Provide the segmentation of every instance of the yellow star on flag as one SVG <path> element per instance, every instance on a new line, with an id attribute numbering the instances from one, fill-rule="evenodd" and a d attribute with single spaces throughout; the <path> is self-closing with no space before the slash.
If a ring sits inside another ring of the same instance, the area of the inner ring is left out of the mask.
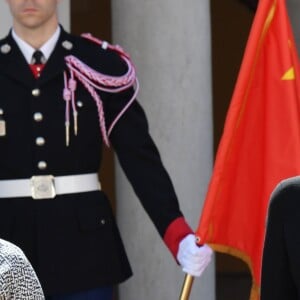
<path id="1" fill-rule="evenodd" d="M 285 71 L 287 72 L 283 75 L 281 79 L 284 80 L 295 80 L 295 72 L 294 67 L 292 67 L 287 71 Z"/>

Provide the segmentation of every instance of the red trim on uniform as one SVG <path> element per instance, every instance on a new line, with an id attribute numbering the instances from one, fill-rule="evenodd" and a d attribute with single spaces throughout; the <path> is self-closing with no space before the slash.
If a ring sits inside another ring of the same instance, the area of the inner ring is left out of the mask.
<path id="1" fill-rule="evenodd" d="M 188 225 L 183 217 L 178 217 L 180 218 L 175 219 L 168 227 L 164 235 L 164 241 L 174 257 L 176 259 L 180 241 L 186 236 L 189 234 L 194 233 L 192 229 Z"/>
<path id="2" fill-rule="evenodd" d="M 38 64 L 34 65 L 29 65 L 31 70 L 33 74 L 36 79 L 39 77 L 40 77 L 40 75 L 45 65 L 43 64 Z"/>

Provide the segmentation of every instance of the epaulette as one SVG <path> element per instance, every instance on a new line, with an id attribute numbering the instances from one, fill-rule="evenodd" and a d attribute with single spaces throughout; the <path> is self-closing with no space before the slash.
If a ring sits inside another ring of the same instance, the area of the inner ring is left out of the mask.
<path id="1" fill-rule="evenodd" d="M 130 55 L 119 45 L 113 45 L 109 43 L 108 42 L 95 37 L 92 34 L 88 33 L 84 33 L 80 35 L 82 36 L 82 37 L 95 43 L 101 46 L 104 50 L 108 49 L 113 51 L 117 53 L 122 57 L 127 57 L 125 58 L 130 59 Z"/>
<path id="2" fill-rule="evenodd" d="M 82 34 L 82 37 L 87 39 L 99 45 L 104 49 L 108 49 L 117 53 L 124 60 L 127 65 L 127 71 L 125 74 L 118 76 L 112 76 L 96 71 L 76 57 L 71 55 L 65 57 L 66 64 L 69 72 L 64 72 L 64 79 L 65 85 L 63 95 L 63 97 L 66 103 L 66 118 L 65 122 L 66 134 L 66 145 L 69 146 L 70 108 L 70 102 L 73 110 L 74 126 L 74 133 L 77 134 L 77 118 L 78 114 L 75 103 L 75 95 L 77 84 L 77 80 L 80 81 L 95 101 L 98 112 L 100 130 L 105 144 L 109 147 L 109 135 L 117 122 L 126 111 L 136 98 L 139 88 L 135 67 L 131 61 L 129 54 L 124 51 L 123 48 L 118 45 L 112 45 L 105 41 L 98 39 L 90 34 Z M 113 93 L 119 93 L 133 86 L 135 91 L 131 98 L 109 126 L 108 131 L 105 122 L 105 118 L 102 101 L 99 94 L 96 90 Z"/>

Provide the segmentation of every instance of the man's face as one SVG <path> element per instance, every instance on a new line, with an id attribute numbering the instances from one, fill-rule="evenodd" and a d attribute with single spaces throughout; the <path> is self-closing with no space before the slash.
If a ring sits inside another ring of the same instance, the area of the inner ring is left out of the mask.
<path id="1" fill-rule="evenodd" d="M 43 26 L 49 23 L 53 22 L 57 22 L 57 18 L 56 13 L 59 0 L 5 0 L 9 6 L 12 15 L 14 20 L 14 25 L 22 29 L 35 29 Z"/>

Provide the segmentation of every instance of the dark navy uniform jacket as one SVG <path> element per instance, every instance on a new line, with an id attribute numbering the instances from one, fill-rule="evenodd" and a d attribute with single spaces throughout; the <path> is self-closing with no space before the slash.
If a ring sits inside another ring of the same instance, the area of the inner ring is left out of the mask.
<path id="1" fill-rule="evenodd" d="M 0 137 L 0 179 L 16 179 L 29 178 L 34 175 L 43 175 L 50 174 L 54 176 L 91 173 L 97 172 L 101 166 L 101 151 L 103 144 L 95 103 L 85 88 L 79 82 L 76 93 L 76 101 L 81 101 L 83 105 L 78 108 L 79 115 L 78 120 L 79 127 L 78 136 L 70 135 L 70 146 L 65 146 L 65 103 L 62 96 L 64 85 L 63 73 L 67 70 L 64 57 L 68 55 L 73 55 L 95 70 L 111 75 L 124 75 L 127 67 L 118 54 L 110 50 L 104 50 L 98 45 L 81 37 L 72 36 L 62 29 L 59 40 L 40 77 L 35 79 L 22 54 L 10 34 L 0 42 L 0 47 L 9 45 L 10 51 L 0 51 L 0 105 L 6 125 L 6 135 Z M 57 196 L 53 199 L 37 200 L 26 198 L 0 199 L 0 237 L 16 244 L 23 250 L 33 266 L 42 284 L 45 294 L 69 292 L 122 282 L 132 274 L 119 234 L 109 202 L 103 191 L 96 191 Z M 148 124 L 141 106 L 135 101 L 115 126 L 110 136 L 110 141 L 125 173 L 150 217 L 172 253 L 176 255 L 179 241 L 190 231 L 182 216 L 171 181 L 163 166 L 158 152 L 148 132 Z M 111 122 L 125 105 L 133 92 L 132 88 L 117 94 L 101 93 L 107 125 Z M 44 146 L 37 146 L 36 137 L 42 137 L 46 140 Z M 74 46 L 67 50 L 63 45 L 66 40 Z M 41 160 L 47 163 L 45 170 L 38 167 Z M 43 118 L 38 120 L 34 117 L 39 112 Z"/>

